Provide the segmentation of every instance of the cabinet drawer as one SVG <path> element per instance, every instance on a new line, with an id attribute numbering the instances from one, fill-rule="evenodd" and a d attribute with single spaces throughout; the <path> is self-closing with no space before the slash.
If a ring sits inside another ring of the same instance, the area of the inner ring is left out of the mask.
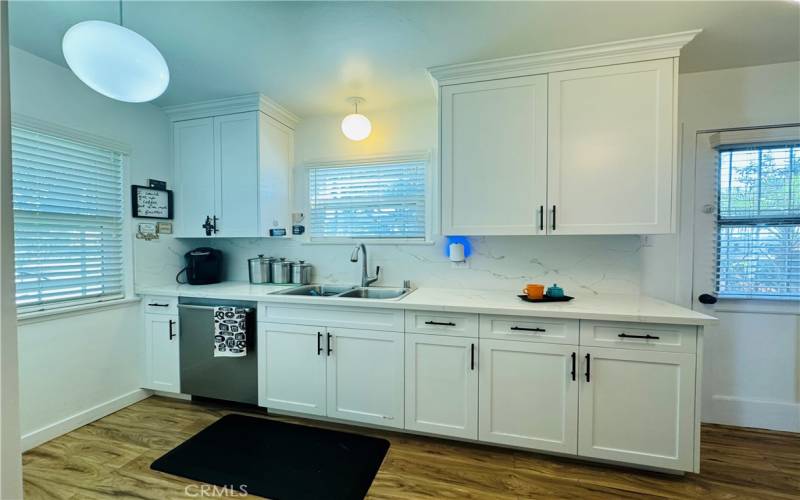
<path id="1" fill-rule="evenodd" d="M 696 327 L 692 326 L 657 324 L 606 322 L 599 321 L 581 321 L 580 330 L 580 344 L 587 346 L 610 347 L 630 349 L 691 353 L 696 353 Z"/>
<path id="2" fill-rule="evenodd" d="M 478 337 L 479 325 L 479 314 L 420 311 L 407 310 L 405 313 L 405 331 L 411 333 L 417 333 L 446 335 L 462 337 Z"/>
<path id="3" fill-rule="evenodd" d="M 366 308 L 335 306 L 300 306 L 277 303 L 260 303 L 258 310 L 258 321 L 299 325 L 315 325 L 332 327 L 404 332 L 404 311 L 399 309 Z"/>
<path id="4" fill-rule="evenodd" d="M 480 315 L 480 337 L 504 340 L 515 340 L 554 343 L 578 345 L 579 320 L 522 317 L 510 316 Z"/>
<path id="5" fill-rule="evenodd" d="M 150 314 L 178 314 L 178 310 L 177 306 L 178 302 L 178 297 L 160 296 L 146 296 L 143 298 L 144 312 Z"/>

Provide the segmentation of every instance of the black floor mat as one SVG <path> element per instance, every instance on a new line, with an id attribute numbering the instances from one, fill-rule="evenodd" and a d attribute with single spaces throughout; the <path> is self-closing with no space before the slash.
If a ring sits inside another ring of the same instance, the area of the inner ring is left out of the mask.
<path id="1" fill-rule="evenodd" d="M 236 414 L 231 414 L 222 418 L 153 462 L 152 469 L 210 484 L 227 487 L 236 492 L 242 491 L 276 500 L 363 499 L 367 492 L 390 445 L 387 440 L 348 433 L 322 429 Z"/>

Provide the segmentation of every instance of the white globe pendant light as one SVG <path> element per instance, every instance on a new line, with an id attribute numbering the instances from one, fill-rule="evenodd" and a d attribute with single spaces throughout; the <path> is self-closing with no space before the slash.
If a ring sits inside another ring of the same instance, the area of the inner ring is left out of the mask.
<path id="1" fill-rule="evenodd" d="M 62 41 L 62 50 L 67 63 L 76 76 L 88 86 L 99 93 L 116 100 L 135 103 L 148 102 L 160 96 L 166 89 L 169 83 L 169 70 L 165 60 L 156 47 L 149 41 L 137 33 L 122 26 L 122 2 L 120 1 L 120 24 L 97 20 L 83 21 L 72 26 L 65 34 Z"/>
<path id="2" fill-rule="evenodd" d="M 371 134 L 371 123 L 367 117 L 358 113 L 358 104 L 366 101 L 362 98 L 358 97 L 352 97 L 347 100 L 355 106 L 355 112 L 344 117 L 341 123 L 341 129 L 344 135 L 349 139 L 355 141 L 360 141 L 365 139 Z"/>

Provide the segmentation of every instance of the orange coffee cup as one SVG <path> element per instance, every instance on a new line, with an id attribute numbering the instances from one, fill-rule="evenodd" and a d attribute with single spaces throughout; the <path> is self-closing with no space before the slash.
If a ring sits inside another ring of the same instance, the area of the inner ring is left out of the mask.
<path id="1" fill-rule="evenodd" d="M 526 294 L 529 299 L 542 299 L 544 294 L 544 285 L 538 284 L 528 284 L 522 291 Z"/>

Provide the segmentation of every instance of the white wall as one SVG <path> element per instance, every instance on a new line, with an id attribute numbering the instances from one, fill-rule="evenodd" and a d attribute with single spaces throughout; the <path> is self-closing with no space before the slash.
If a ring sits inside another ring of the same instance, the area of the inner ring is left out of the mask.
<path id="1" fill-rule="evenodd" d="M 693 239 L 696 138 L 698 131 L 732 128 L 800 123 L 800 62 L 680 75 L 679 114 L 682 130 L 680 225 L 678 234 L 652 237 L 653 246 L 642 249 L 642 291 L 691 308 L 692 297 L 711 290 L 693 288 Z M 735 304 L 721 300 L 718 306 L 701 310 L 720 318 L 721 326 L 706 328 L 703 395 L 703 420 L 709 422 L 800 431 L 800 302 L 766 305 L 745 301 Z"/>
<path id="2" fill-rule="evenodd" d="M 0 6 L 0 498 L 14 500 L 22 498 L 22 481 L 20 448 L 16 314 L 14 301 L 13 224 L 11 193 L 10 133 L 8 28 L 7 24 L 8 2 L 3 2 Z"/>
<path id="3" fill-rule="evenodd" d="M 19 323 L 19 346 L 21 425 L 24 438 L 23 446 L 28 447 L 88 421 L 144 395 L 139 389 L 142 324 L 138 303 L 113 308 Z M 104 97 L 89 89 L 68 70 L 13 47 L 11 53 L 11 112 L 127 144 L 131 151 L 129 162 L 131 183 L 144 184 L 149 177 L 170 181 L 169 123 L 159 108 L 146 104 L 124 104 Z M 164 239 L 152 242 L 134 240 L 137 281 L 156 282 L 169 281 L 180 262 L 180 243 Z"/>
<path id="4" fill-rule="evenodd" d="M 467 268 L 454 268 L 445 256 L 445 239 L 436 235 L 434 245 L 370 245 L 369 250 L 370 267 L 381 265 L 383 278 L 379 284 L 398 285 L 409 278 L 416 286 L 501 289 L 515 292 L 528 282 L 557 283 L 573 294 L 588 294 L 604 292 L 637 293 L 639 288 L 639 238 L 631 236 L 600 237 L 596 236 L 520 237 L 481 237 L 472 239 L 474 251 Z M 303 165 L 314 161 L 422 151 L 430 152 L 432 158 L 436 159 L 436 109 L 432 104 L 398 110 L 372 113 L 365 110 L 373 125 L 373 135 L 361 142 L 349 141 L 340 131 L 341 116 L 321 116 L 303 119 L 296 130 L 295 143 L 295 200 L 298 211 L 303 211 L 305 185 L 303 181 Z M 246 259 L 262 254 L 308 260 L 315 265 L 314 281 L 355 283 L 360 280 L 360 265 L 349 261 L 352 245 L 325 245 L 263 239 L 231 239 L 227 240 L 191 240 L 191 246 L 213 246 L 225 251 L 228 279 L 248 280 Z"/>

